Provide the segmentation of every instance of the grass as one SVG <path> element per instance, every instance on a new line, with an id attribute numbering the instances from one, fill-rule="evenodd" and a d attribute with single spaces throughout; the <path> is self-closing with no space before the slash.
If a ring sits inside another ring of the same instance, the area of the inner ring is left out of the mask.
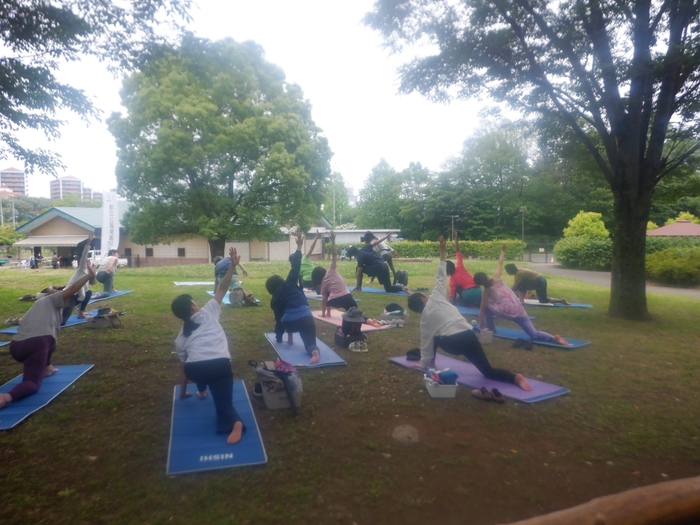
<path id="1" fill-rule="evenodd" d="M 531 405 L 509 401 L 503 405 L 476 400 L 461 386 L 454 400 L 430 399 L 417 372 L 392 365 L 387 360 L 419 344 L 419 316 L 412 314 L 405 328 L 370 333 L 367 355 L 338 350 L 348 365 L 302 372 L 304 395 L 297 419 L 287 410 L 272 411 L 252 400 L 270 461 L 264 466 L 171 477 L 165 475 L 172 393 L 179 371 L 172 344 L 181 324 L 170 312 L 169 303 L 178 293 L 191 293 L 200 304 L 208 299 L 204 287 L 176 288 L 172 281 L 212 280 L 211 265 L 184 266 L 119 270 L 114 286 L 137 291 L 106 303 L 118 309 L 130 309 L 118 329 L 90 330 L 82 326 L 63 329 L 54 361 L 58 364 L 95 363 L 95 367 L 48 406 L 11 431 L 0 434 L 0 522 L 9 524 L 148 523 L 314 524 L 427 523 L 439 512 L 441 523 L 499 523 L 521 519 L 585 502 L 591 498 L 665 480 L 697 475 L 700 468 L 699 358 L 697 351 L 698 299 L 649 293 L 654 321 L 642 323 L 609 318 L 606 314 L 609 290 L 549 275 L 551 293 L 574 301 L 594 304 L 594 309 L 532 308 L 536 328 L 594 342 L 574 352 L 536 346 L 532 352 L 512 348 L 511 342 L 497 339 L 485 347 L 492 364 L 572 389 L 571 395 Z M 269 360 L 276 356 L 262 334 L 273 329 L 273 320 L 263 282 L 271 273 L 287 274 L 287 263 L 249 263 L 244 286 L 263 302 L 259 308 L 225 309 L 221 320 L 228 334 L 235 374 L 251 388 L 256 377 L 247 360 Z M 31 305 L 16 299 L 51 284 L 65 284 L 70 270 L 4 270 L 0 270 L 0 320 L 21 315 Z M 411 286 L 432 287 L 436 263 L 397 263 L 409 273 Z M 378 316 L 386 304 L 402 298 L 356 293 L 365 315 Z M 394 427 L 410 423 L 419 430 L 420 442 L 403 446 L 390 438 Z M 0 384 L 22 372 L 5 347 L 0 348 Z M 317 322 L 318 336 L 332 346 L 333 326 Z M 493 262 L 470 262 L 470 271 L 493 271 Z M 340 272 L 351 282 L 353 263 L 342 263 Z"/>

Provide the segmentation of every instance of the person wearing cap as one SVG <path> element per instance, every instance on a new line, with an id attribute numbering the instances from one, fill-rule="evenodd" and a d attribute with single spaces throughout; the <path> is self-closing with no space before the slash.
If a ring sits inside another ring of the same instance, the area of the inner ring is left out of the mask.
<path id="1" fill-rule="evenodd" d="M 482 289 L 474 281 L 473 277 L 468 270 L 464 267 L 462 255 L 459 246 L 458 232 L 453 229 L 453 239 L 455 244 L 456 258 L 456 264 L 451 261 L 446 261 L 446 274 L 450 276 L 449 287 L 449 296 L 452 303 L 455 304 L 462 301 L 468 305 L 481 305 Z"/>
<path id="2" fill-rule="evenodd" d="M 528 268 L 517 268 L 515 264 L 510 263 L 503 266 L 508 274 L 514 277 L 514 283 L 512 289 L 522 302 L 524 302 L 525 296 L 528 291 L 533 290 L 536 292 L 539 303 L 544 304 L 552 303 L 553 304 L 563 304 L 567 305 L 570 303 L 565 299 L 559 299 L 547 296 L 547 281 L 540 273 Z"/>
<path id="3" fill-rule="evenodd" d="M 314 319 L 303 291 L 298 285 L 299 275 L 302 257 L 303 235 L 299 234 L 296 239 L 297 249 L 290 257 L 291 269 L 286 280 L 278 275 L 273 275 L 268 278 L 265 284 L 267 291 L 272 295 L 270 306 L 274 313 L 275 319 L 275 336 L 278 343 L 282 342 L 283 335 L 286 330 L 289 334 L 287 342 L 293 344 L 292 334 L 298 331 L 304 344 L 306 351 L 310 356 L 310 364 L 317 364 L 320 358 L 320 353 L 316 339 L 316 328 Z"/>
<path id="4" fill-rule="evenodd" d="M 474 365 L 486 378 L 515 384 L 524 390 L 531 390 L 531 386 L 522 374 L 515 374 L 506 370 L 492 367 L 472 327 L 453 305 L 446 299 L 446 242 L 443 236 L 439 236 L 440 262 L 437 270 L 435 286 L 429 297 L 418 292 L 412 294 L 407 301 L 409 309 L 421 315 L 420 328 L 421 339 L 420 362 L 413 366 L 425 370 L 435 367 L 435 356 L 438 347 L 453 355 L 462 355 Z"/>
<path id="5" fill-rule="evenodd" d="M 357 303 L 349 291 L 346 283 L 344 279 L 337 271 L 337 258 L 335 240 L 335 233 L 332 229 L 330 232 L 331 248 L 331 263 L 328 270 L 321 266 L 317 266 L 313 269 L 312 276 L 312 281 L 314 288 L 319 288 L 322 299 L 322 306 L 321 317 L 331 317 L 331 307 L 347 310 L 353 307 L 358 307 Z"/>
<path id="6" fill-rule="evenodd" d="M 219 321 L 221 313 L 221 302 L 228 290 L 235 269 L 240 260 L 234 247 L 229 249 L 231 263 L 213 298 L 200 308 L 189 294 L 183 294 L 174 299 L 171 305 L 171 309 L 174 315 L 183 321 L 183 325 L 175 341 L 176 350 L 181 362 L 180 367 L 180 398 L 191 397 L 186 388 L 189 379 L 197 384 L 197 398 L 205 399 L 207 386 L 211 392 L 216 411 L 216 433 L 228 434 L 227 444 L 235 444 L 240 440 L 245 429 L 241 418 L 233 406 L 233 374 L 231 366 L 231 358 L 226 335 Z"/>
<path id="7" fill-rule="evenodd" d="M 411 293 L 409 288 L 400 284 L 392 285 L 389 266 L 376 251 L 374 251 L 372 241 L 378 238 L 370 231 L 367 231 L 363 237 L 365 244 L 358 252 L 356 273 L 357 283 L 354 291 L 362 291 L 362 278 L 364 273 L 370 277 L 376 277 L 380 284 L 384 286 L 385 291 L 389 293 L 395 293 L 402 292 Z"/>

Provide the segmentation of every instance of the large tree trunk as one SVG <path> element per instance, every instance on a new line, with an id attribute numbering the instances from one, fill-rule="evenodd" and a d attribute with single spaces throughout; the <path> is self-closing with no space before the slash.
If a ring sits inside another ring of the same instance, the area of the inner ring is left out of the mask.
<path id="1" fill-rule="evenodd" d="M 649 317 L 646 298 L 645 245 L 646 241 L 646 229 L 651 203 L 651 190 L 642 195 L 631 196 L 629 192 L 614 191 L 614 216 L 611 294 L 609 313 L 613 316 L 634 320 L 643 320 Z"/>
<path id="2" fill-rule="evenodd" d="M 217 256 L 225 257 L 225 239 L 217 239 L 215 240 L 209 240 L 208 242 L 209 244 L 211 260 L 213 260 Z"/>

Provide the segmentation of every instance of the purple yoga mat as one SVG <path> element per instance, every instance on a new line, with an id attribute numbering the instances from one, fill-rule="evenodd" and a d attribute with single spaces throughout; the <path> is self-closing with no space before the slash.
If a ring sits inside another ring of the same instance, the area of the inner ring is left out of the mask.
<path id="1" fill-rule="evenodd" d="M 526 403 L 532 403 L 569 393 L 571 391 L 563 387 L 528 378 L 527 379 L 533 389 L 529 391 L 522 390 L 516 385 L 487 379 L 469 362 L 440 354 L 436 354 L 436 369 L 449 368 L 458 374 L 457 383 L 473 388 L 485 387 L 490 390 L 496 387 L 505 396 Z M 405 356 L 389 358 L 392 363 L 409 368 L 418 362 L 407 360 Z"/>

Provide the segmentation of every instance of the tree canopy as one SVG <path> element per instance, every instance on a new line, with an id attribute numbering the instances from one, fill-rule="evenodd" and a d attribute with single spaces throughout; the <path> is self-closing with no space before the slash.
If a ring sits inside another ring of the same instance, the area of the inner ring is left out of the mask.
<path id="1" fill-rule="evenodd" d="M 108 62 L 115 70 L 129 70 L 142 60 L 152 44 L 163 40 L 157 33 L 156 27 L 165 20 L 171 23 L 186 18 L 191 0 L 126 0 L 119 2 L 108 0 L 54 0 L 50 2 L 31 0 L 4 0 L 0 5 L 0 38 L 4 47 L 0 58 L 0 161 L 12 156 L 24 162 L 29 173 L 35 169 L 52 174 L 61 164 L 59 156 L 49 150 L 24 148 L 16 136 L 17 131 L 25 129 L 38 130 L 51 139 L 60 136 L 61 121 L 56 115 L 59 110 L 66 109 L 86 117 L 95 117 L 97 112 L 84 92 L 58 80 L 55 74 L 61 63 L 77 60 L 82 56 L 91 55 Z"/>
<path id="2" fill-rule="evenodd" d="M 311 118 L 311 109 L 299 86 L 287 83 L 281 69 L 265 60 L 262 48 L 251 42 L 241 44 L 230 39 L 214 42 L 187 36 L 178 48 L 164 48 L 157 56 L 143 64 L 141 71 L 126 79 L 121 94 L 127 115 L 113 114 L 107 122 L 118 146 L 117 180 L 120 194 L 136 205 L 126 219 L 132 239 L 140 243 L 166 242 L 175 236 L 202 234 L 209 240 L 212 255 L 222 255 L 226 239 L 272 239 L 280 234 L 280 226 L 298 226 L 305 230 L 317 216 L 328 176 L 331 153 L 326 140 Z"/>
<path id="3" fill-rule="evenodd" d="M 539 0 L 378 0 L 366 21 L 383 34 L 388 44 L 396 49 L 420 44 L 425 51 L 400 69 L 402 92 L 417 91 L 435 99 L 448 99 L 452 96 L 479 98 L 485 95 L 523 112 L 540 116 L 543 123 L 568 129 L 586 149 L 612 190 L 614 206 L 613 253 L 610 314 L 637 319 L 648 318 L 645 288 L 645 239 L 654 188 L 663 177 L 684 163 L 698 148 L 697 138 L 700 122 L 700 75 L 696 74 L 700 63 L 700 3 L 683 0 L 652 1 L 646 0 L 576 0 L 569 2 Z"/>

